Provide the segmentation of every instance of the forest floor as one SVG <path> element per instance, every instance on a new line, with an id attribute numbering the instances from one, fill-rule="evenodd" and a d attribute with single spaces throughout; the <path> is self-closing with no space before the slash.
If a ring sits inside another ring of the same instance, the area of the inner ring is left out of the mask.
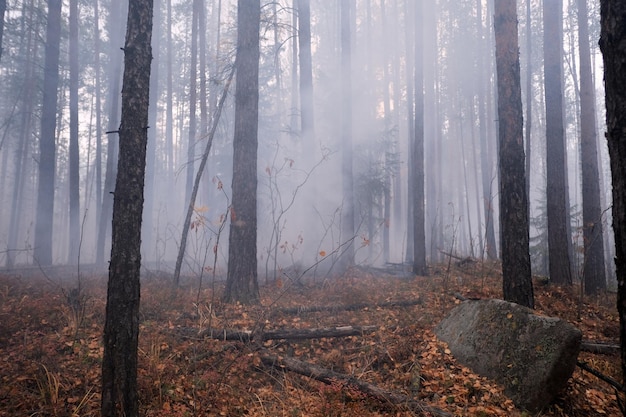
<path id="1" fill-rule="evenodd" d="M 473 298 L 501 298 L 501 278 L 498 265 L 476 262 L 462 266 L 432 266 L 428 277 L 401 277 L 357 269 L 344 277 L 295 283 L 285 279 L 261 287 L 262 307 L 224 305 L 219 301 L 223 286 L 189 278 L 178 290 L 172 291 L 169 279 L 152 273 L 142 279 L 138 382 L 142 416 L 413 416 L 419 413 L 373 399 L 339 383 L 328 385 L 294 373 L 266 367 L 260 358 L 268 353 L 284 357 L 290 356 L 367 381 L 387 390 L 404 394 L 457 416 L 527 416 L 504 395 L 500 387 L 457 363 L 444 343 L 438 341 L 432 330 L 458 301 L 454 293 Z M 103 325 L 105 312 L 106 280 L 104 276 L 82 276 L 80 293 L 76 292 L 76 272 L 73 278 L 31 277 L 4 274 L 0 279 L 0 416 L 99 416 Z M 540 313 L 563 318 L 583 330 L 583 339 L 618 343 L 619 335 L 615 293 L 580 300 L 578 287 L 566 288 L 535 282 L 536 310 Z M 614 388 L 578 367 L 564 392 L 540 416 L 620 416 Z M 206 328 L 264 330 L 350 326 L 378 326 L 377 331 L 357 336 L 285 341 L 227 341 L 197 337 Z M 579 359 L 617 381 L 622 381 L 618 354 L 603 355 L 581 352 Z M 287 307 L 336 306 L 325 311 L 292 313 Z M 389 302 L 414 301 L 408 306 L 389 306 Z M 348 305 L 363 305 L 347 312 L 338 307 Z M 388 302 L 383 307 L 365 307 Z"/>

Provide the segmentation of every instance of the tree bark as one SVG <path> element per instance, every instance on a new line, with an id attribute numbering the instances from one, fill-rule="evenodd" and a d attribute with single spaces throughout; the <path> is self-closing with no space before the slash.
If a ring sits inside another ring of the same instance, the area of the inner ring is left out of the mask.
<path id="1" fill-rule="evenodd" d="M 603 54 L 604 68 L 604 77 L 606 100 L 606 112 L 607 136 L 611 165 L 611 173 L 613 188 L 613 204 L 612 209 L 615 240 L 615 261 L 618 284 L 617 305 L 620 321 L 621 366 L 623 375 L 626 381 L 626 110 L 626 53 L 626 2 L 619 0 L 601 0 L 600 4 L 601 18 L 601 30 L 600 47 Z"/>
<path id="2" fill-rule="evenodd" d="M 48 5 L 48 16 L 46 34 L 46 41 L 44 71 L 43 98 L 39 151 L 39 175 L 37 199 L 37 214 L 35 230 L 35 240 L 34 257 L 37 264 L 44 266 L 52 265 L 52 237 L 54 213 L 54 193 L 56 162 L 56 130 L 57 96 L 59 72 L 59 55 L 61 31 L 61 14 L 62 0 L 49 0 Z"/>
<path id="3" fill-rule="evenodd" d="M 562 60 L 562 0 L 545 0 L 543 8 L 544 18 L 544 72 L 546 116 L 546 129 L 547 205 L 549 260 L 550 280 L 558 284 L 572 284 L 570 252 L 570 240 L 568 235 L 569 209 L 569 199 L 567 194 L 566 177 L 567 173 L 566 166 L 565 135 L 563 121 Z"/>
<path id="4" fill-rule="evenodd" d="M 153 0 L 129 0 L 126 40 L 124 47 L 124 69 L 122 95 L 122 116 L 119 131 L 120 153 L 119 157 L 113 209 L 112 242 L 103 344 L 101 413 L 103 417 L 135 417 L 139 415 L 137 384 L 141 250 L 141 230 L 146 156 L 151 58 L 151 45 Z"/>
<path id="5" fill-rule="evenodd" d="M 239 302 L 243 304 L 258 304 L 260 300 L 257 272 L 257 157 L 258 139 L 259 59 L 260 0 L 238 0 L 238 31 L 236 64 L 237 68 L 237 80 L 235 98 L 235 121 L 233 147 L 233 166 L 231 218 L 229 241 L 228 270 L 224 301 L 230 303 Z"/>
<path id="6" fill-rule="evenodd" d="M 583 240 L 584 244 L 584 272 L 585 293 L 590 294 L 595 294 L 606 288 L 602 213 L 600 195 L 600 182 L 598 162 L 595 97 L 593 82 L 588 27 L 587 0 L 578 0 L 578 27 L 580 72 L 581 146 L 580 150 L 582 171 Z"/>
<path id="7" fill-rule="evenodd" d="M 496 62 L 498 82 L 499 156 L 500 190 L 500 213 L 503 285 L 504 300 L 515 302 L 530 308 L 534 308 L 534 299 L 531 275 L 529 248 L 528 200 L 526 192 L 523 139 L 523 123 L 521 93 L 520 68 L 518 50 L 516 0 L 500 0 L 495 2 L 494 24 L 496 47 Z"/>

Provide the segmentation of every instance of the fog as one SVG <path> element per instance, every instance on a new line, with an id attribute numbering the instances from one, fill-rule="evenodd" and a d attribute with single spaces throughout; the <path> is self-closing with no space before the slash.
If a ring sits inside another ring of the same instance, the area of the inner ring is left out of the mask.
<path id="1" fill-rule="evenodd" d="M 333 273 L 336 260 L 347 243 L 353 242 L 356 265 L 369 266 L 410 262 L 411 242 L 408 207 L 409 147 L 412 136 L 414 42 L 416 29 L 424 32 L 424 69 L 426 253 L 429 264 L 443 261 L 443 253 L 487 259 L 488 223 L 493 221 L 495 242 L 499 246 L 498 224 L 497 131 L 493 29 L 490 0 L 424 0 L 423 27 L 416 27 L 412 0 L 354 0 L 351 27 L 352 159 L 355 202 L 355 236 L 342 236 L 341 213 L 346 206 L 342 187 L 340 1 L 310 0 L 314 131 L 302 131 L 299 52 L 293 0 L 262 2 L 259 117 L 258 180 L 258 238 L 259 280 L 263 282 L 285 275 L 293 277 L 305 272 L 321 278 Z M 236 38 L 236 0 L 204 0 L 206 44 L 192 45 L 192 1 L 155 1 L 152 84 L 142 255 L 146 268 L 172 272 L 180 243 L 189 194 L 188 175 L 195 176 L 213 122 L 218 126 L 193 213 L 182 273 L 224 276 L 228 254 L 228 210 L 231 192 L 235 84 L 231 89 L 219 121 L 212 118 L 234 59 Z M 79 103 L 80 255 L 70 256 L 69 213 L 69 77 L 67 7 L 63 8 L 57 113 L 52 259 L 54 264 L 95 264 L 98 260 L 99 223 L 103 217 L 109 229 L 101 255 L 106 262 L 110 251 L 110 219 L 102 208 L 114 190 L 106 188 L 107 159 L 116 157 L 111 146 L 119 120 L 113 97 L 122 90 L 115 82 L 124 28 L 115 7 L 126 8 L 123 1 L 105 0 L 98 3 L 99 33 L 95 33 L 95 2 L 80 3 L 79 52 Z M 13 0 L 7 8 L 0 61 L 0 195 L 0 266 L 38 265 L 34 255 L 45 30 L 46 5 Z M 530 154 L 531 254 L 535 272 L 546 275 L 545 107 L 544 103 L 541 1 L 531 1 L 531 22 L 526 14 L 526 1 L 518 2 L 521 72 L 525 121 L 532 115 Z M 575 1 L 563 1 L 563 82 L 569 192 L 573 243 L 582 245 L 578 72 L 578 40 Z M 591 52 L 595 80 L 603 211 L 610 205 L 610 182 L 608 157 L 604 140 L 603 89 L 599 48 L 599 12 L 596 4 L 590 11 Z M 611 219 L 603 219 L 608 240 Z M 192 61 L 192 48 L 197 48 L 198 59 Z M 192 83 L 193 64 L 198 68 Z M 530 90 L 523 89 L 530 78 Z"/>

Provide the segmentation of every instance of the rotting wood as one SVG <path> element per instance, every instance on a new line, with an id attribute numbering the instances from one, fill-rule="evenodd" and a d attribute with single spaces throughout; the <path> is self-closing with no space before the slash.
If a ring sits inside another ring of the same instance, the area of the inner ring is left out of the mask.
<path id="1" fill-rule="evenodd" d="M 330 338 L 356 336 L 372 333 L 378 330 L 378 326 L 339 326 L 337 327 L 316 328 L 304 329 L 282 329 L 267 331 L 261 331 L 255 332 L 248 330 L 222 330 L 208 329 L 199 333 L 196 337 L 203 338 L 208 338 L 220 340 L 249 342 L 253 340 L 260 341 L 284 339 L 287 340 L 296 340 L 320 338 Z"/>
<path id="2" fill-rule="evenodd" d="M 366 309 L 388 308 L 399 307 L 409 307 L 423 304 L 423 299 L 417 299 L 415 300 L 400 300 L 384 302 L 376 304 L 360 303 L 345 305 L 312 306 L 307 306 L 289 307 L 272 310 L 271 314 L 289 314 L 296 315 L 317 312 L 329 312 L 350 311 L 354 311 Z"/>
<path id="3" fill-rule="evenodd" d="M 452 414 L 440 409 L 425 404 L 406 395 L 387 390 L 373 384 L 349 375 L 339 373 L 320 366 L 289 357 L 284 357 L 266 354 L 261 356 L 262 363 L 267 366 L 290 371 L 309 377 L 327 384 L 335 384 L 339 382 L 344 390 L 355 390 L 385 404 L 390 404 L 401 407 L 407 408 L 421 416 L 451 417 Z"/>

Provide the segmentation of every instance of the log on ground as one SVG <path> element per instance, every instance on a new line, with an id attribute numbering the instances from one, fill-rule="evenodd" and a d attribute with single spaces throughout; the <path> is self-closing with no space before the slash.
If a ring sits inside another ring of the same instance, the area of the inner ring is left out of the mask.
<path id="1" fill-rule="evenodd" d="M 331 384 L 339 382 L 343 385 L 344 389 L 357 391 L 384 404 L 391 404 L 395 406 L 407 408 L 421 416 L 452 417 L 452 414 L 438 408 L 427 405 L 406 395 L 387 390 L 349 375 L 339 373 L 323 367 L 293 358 L 266 354 L 261 356 L 262 363 L 267 366 L 287 370 L 309 377 L 327 384 Z"/>

